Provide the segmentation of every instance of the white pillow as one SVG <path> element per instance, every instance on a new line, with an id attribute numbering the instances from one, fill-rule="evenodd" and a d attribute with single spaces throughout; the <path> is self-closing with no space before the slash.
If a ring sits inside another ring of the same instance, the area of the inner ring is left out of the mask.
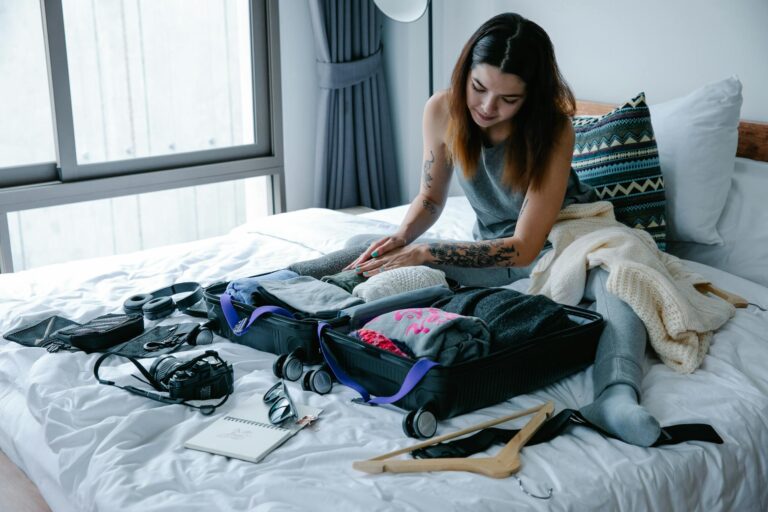
<path id="1" fill-rule="evenodd" d="M 666 204 L 667 238 L 671 241 L 683 241 L 722 245 L 723 241 L 716 228 L 717 222 L 724 208 L 732 179 L 738 138 L 738 126 L 742 101 L 742 86 L 738 78 L 734 76 L 724 80 L 706 85 L 683 97 L 649 107 L 659 154 L 660 165 L 665 184 Z"/>
<path id="2" fill-rule="evenodd" d="M 768 210 L 765 206 L 765 201 L 768 196 L 768 163 L 736 157 L 735 170 L 726 205 L 717 225 L 724 241 L 724 246 L 706 245 L 691 243 L 668 243 L 668 252 L 680 257 L 709 265 L 755 282 L 768 287 Z"/>

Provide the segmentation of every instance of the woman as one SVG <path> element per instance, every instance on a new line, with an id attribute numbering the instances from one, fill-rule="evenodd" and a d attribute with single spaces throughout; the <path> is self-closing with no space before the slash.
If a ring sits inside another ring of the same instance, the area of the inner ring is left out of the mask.
<path id="1" fill-rule="evenodd" d="M 397 267 L 420 265 L 437 266 L 464 285 L 502 285 L 528 276 L 539 257 L 550 248 L 546 239 L 560 210 L 569 204 L 596 201 L 591 188 L 580 183 L 571 165 L 575 135 L 569 118 L 575 113 L 575 98 L 558 70 L 551 41 L 540 26 L 516 14 L 498 14 L 480 27 L 466 43 L 452 73 L 450 89 L 436 93 L 426 104 L 423 119 L 423 167 L 420 191 L 395 234 L 374 241 L 350 267 L 368 276 Z M 641 364 L 647 336 L 644 326 L 628 305 L 605 291 L 606 270 L 591 269 L 584 295 L 606 319 L 593 370 L 595 401 L 581 411 L 589 420 L 613 435 L 633 444 L 649 446 L 659 437 L 659 423 L 638 403 L 642 376 Z M 477 216 L 473 242 L 413 242 L 437 220 L 445 204 L 453 168 L 457 168 L 459 181 Z"/>

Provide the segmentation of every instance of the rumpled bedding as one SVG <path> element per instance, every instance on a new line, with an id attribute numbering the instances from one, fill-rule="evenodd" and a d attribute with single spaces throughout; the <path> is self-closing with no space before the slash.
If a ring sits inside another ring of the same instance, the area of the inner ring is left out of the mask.
<path id="1" fill-rule="evenodd" d="M 276 357 L 217 337 L 214 344 L 184 353 L 191 356 L 211 347 L 235 367 L 235 394 L 212 418 L 178 405 L 165 405 L 98 384 L 91 373 L 97 354 L 55 353 L 0 340 L 0 448 L 32 478 L 54 511 L 89 511 L 338 510 L 388 511 L 393 510 L 768 510 L 768 371 L 768 314 L 752 306 L 740 311 L 716 334 L 700 369 L 683 376 L 666 367 L 649 351 L 644 363 L 643 404 L 665 425 L 692 422 L 709 422 L 726 441 L 721 445 L 694 442 L 658 448 L 641 448 L 620 442 L 583 427 L 575 427 L 553 441 L 522 449 L 520 479 L 528 493 L 542 495 L 552 486 L 553 498 L 540 501 L 524 493 L 514 478 L 496 479 L 460 472 L 365 475 L 352 469 L 352 463 L 416 443 L 402 433 L 403 410 L 352 404 L 356 392 L 338 385 L 324 397 L 301 389 L 299 383 L 288 383 L 295 400 L 324 409 L 321 418 L 256 465 L 183 448 L 183 442 L 236 406 L 275 383 L 271 368 Z M 375 213 L 369 218 L 313 209 L 281 215 L 239 228 L 227 236 L 121 256 L 51 266 L 0 277 L 0 333 L 57 313 L 77 321 L 120 310 L 125 297 L 182 281 L 196 281 L 205 285 L 285 268 L 286 263 L 316 258 L 342 247 L 349 235 L 388 232 L 399 222 L 405 210 Z M 592 401 L 590 368 L 545 388 L 475 412 L 440 422 L 438 434 L 449 432 L 553 399 L 556 410 L 579 407 Z M 718 286 L 764 306 L 768 305 L 768 289 L 708 266 L 691 263 L 691 269 L 713 281 Z M 451 198 L 445 215 L 428 236 L 463 239 L 471 237 L 471 215 L 465 202 Z M 105 363 L 104 375 L 123 383 L 131 382 L 132 366 L 115 357 Z M 178 313 L 162 323 L 190 321 Z M 526 281 L 513 286 L 525 291 Z M 519 429 L 526 419 L 511 424 Z"/>

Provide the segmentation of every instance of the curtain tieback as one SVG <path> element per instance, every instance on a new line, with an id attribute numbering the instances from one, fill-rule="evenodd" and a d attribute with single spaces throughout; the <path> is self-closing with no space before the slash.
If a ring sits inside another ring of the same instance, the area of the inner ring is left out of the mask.
<path id="1" fill-rule="evenodd" d="M 317 66 L 319 82 L 319 87 L 327 89 L 339 89 L 348 87 L 364 81 L 374 75 L 380 70 L 382 63 L 382 53 L 381 48 L 376 53 L 364 58 L 352 61 L 335 63 L 331 62 L 317 62 Z"/>

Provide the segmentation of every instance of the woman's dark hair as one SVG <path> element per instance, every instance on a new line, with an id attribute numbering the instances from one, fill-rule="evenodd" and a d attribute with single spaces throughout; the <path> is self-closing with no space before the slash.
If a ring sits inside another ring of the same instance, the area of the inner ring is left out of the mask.
<path id="1" fill-rule="evenodd" d="M 553 144 L 575 111 L 575 99 L 557 66 L 552 43 L 545 31 L 537 24 L 517 14 L 507 13 L 495 16 L 483 24 L 471 37 L 464 47 L 452 73 L 449 95 L 450 118 L 447 135 L 448 147 L 452 160 L 459 164 L 468 179 L 475 174 L 483 140 L 481 130 L 473 121 L 467 105 L 467 81 L 471 69 L 480 63 L 498 67 L 503 72 L 518 75 L 526 83 L 526 96 L 523 104 L 512 120 L 512 133 L 507 143 L 503 183 L 512 189 L 524 191 L 529 185 L 536 189 L 541 186 Z"/>

